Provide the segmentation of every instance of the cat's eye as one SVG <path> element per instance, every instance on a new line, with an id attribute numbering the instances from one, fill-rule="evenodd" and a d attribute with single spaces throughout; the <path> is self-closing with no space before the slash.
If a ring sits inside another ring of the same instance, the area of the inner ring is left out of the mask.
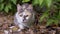
<path id="1" fill-rule="evenodd" d="M 25 16 L 28 17 L 28 15 Z"/>
<path id="2" fill-rule="evenodd" d="M 27 9 L 28 11 L 32 11 L 32 9 Z"/>
<path id="3" fill-rule="evenodd" d="M 21 17 L 23 16 L 21 15 L 20 15 Z"/>

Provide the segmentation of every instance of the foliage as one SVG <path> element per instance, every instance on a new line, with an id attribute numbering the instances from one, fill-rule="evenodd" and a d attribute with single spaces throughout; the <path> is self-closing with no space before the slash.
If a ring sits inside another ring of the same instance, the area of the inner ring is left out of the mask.
<path id="1" fill-rule="evenodd" d="M 9 10 L 13 8 L 11 7 L 14 6 L 13 4 L 17 5 L 16 4 L 17 0 L 0 0 L 0 11 L 5 11 L 7 14 Z"/>
<path id="2" fill-rule="evenodd" d="M 29 2 L 31 0 L 24 0 L 21 2 Z"/>
<path id="3" fill-rule="evenodd" d="M 40 17 L 39 21 L 41 25 L 42 22 L 44 18 L 47 18 L 47 23 L 46 23 L 46 26 L 53 24 L 58 25 L 60 19 L 60 16 L 59 16 L 60 15 L 60 10 L 59 9 L 60 9 L 60 4 L 59 4 L 60 0 L 34 0 L 32 2 L 33 5 L 36 5 L 39 4 L 41 8 L 42 7 L 43 8 L 43 6 L 46 6 L 46 8 L 47 10 L 42 13 L 42 16 Z M 51 14 L 50 12 L 52 12 L 53 16 Z M 44 9 L 43 10 L 44 10 Z M 50 17 L 51 16 L 51 17 Z"/>
<path id="4" fill-rule="evenodd" d="M 50 6 L 52 2 L 52 0 L 33 0 L 32 3 L 34 5 L 39 4 L 41 6 L 46 5 L 47 7 L 51 7 Z"/>
<path id="5" fill-rule="evenodd" d="M 28 3 L 28 2 L 32 2 L 32 4 L 34 6 L 38 4 L 41 7 L 40 9 L 44 7 L 46 7 L 45 11 L 42 13 L 42 16 L 40 17 L 39 22 L 41 23 L 43 21 L 44 18 L 47 18 L 47 23 L 46 24 L 47 26 L 51 24 L 53 24 L 53 23 L 57 25 L 60 19 L 60 10 L 59 9 L 60 9 L 60 4 L 59 4 L 60 0 L 0 0 L 0 11 L 5 11 L 6 13 L 9 13 L 9 12 L 11 10 L 12 12 L 15 12 L 16 11 L 16 5 L 17 5 L 17 3 L 19 3 L 20 2 L 21 4 L 26 2 Z M 51 15 L 52 13 L 53 15 Z M 18 1 L 20 1 L 18 2 Z M 44 10 L 44 9 L 43 9 Z M 13 11 L 14 10 L 14 11 Z M 41 12 L 41 11 L 40 11 Z"/>

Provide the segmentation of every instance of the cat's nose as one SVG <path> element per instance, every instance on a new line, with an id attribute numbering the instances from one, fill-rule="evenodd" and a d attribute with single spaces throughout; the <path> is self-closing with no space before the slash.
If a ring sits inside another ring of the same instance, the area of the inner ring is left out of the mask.
<path id="1" fill-rule="evenodd" d="M 24 19 L 23 20 L 24 22 Z"/>
<path id="2" fill-rule="evenodd" d="M 27 19 L 25 18 L 22 20 L 25 21 Z"/>
<path id="3" fill-rule="evenodd" d="M 26 22 L 25 18 L 24 20 L 23 18 L 23 22 Z"/>
<path id="4" fill-rule="evenodd" d="M 26 20 L 26 16 L 24 16 L 23 19 L 23 21 Z"/>

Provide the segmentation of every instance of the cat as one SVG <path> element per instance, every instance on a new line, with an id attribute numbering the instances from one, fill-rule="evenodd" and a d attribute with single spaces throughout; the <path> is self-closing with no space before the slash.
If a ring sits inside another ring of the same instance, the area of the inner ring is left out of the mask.
<path id="1" fill-rule="evenodd" d="M 14 21 L 15 25 L 16 25 L 21 29 L 19 30 L 26 28 L 24 27 L 28 27 L 28 28 L 32 26 L 34 24 L 35 18 L 35 12 L 34 12 L 32 4 L 28 4 L 27 3 L 20 5 L 21 4 L 17 4 L 17 11 L 14 17 Z"/>

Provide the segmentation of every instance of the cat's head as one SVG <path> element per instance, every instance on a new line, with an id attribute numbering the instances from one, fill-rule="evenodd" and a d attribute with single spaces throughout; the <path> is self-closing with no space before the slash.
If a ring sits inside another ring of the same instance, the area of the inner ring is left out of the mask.
<path id="1" fill-rule="evenodd" d="M 27 20 L 33 16 L 33 8 L 31 4 L 22 4 L 24 5 L 17 4 L 17 10 L 18 14 L 21 19 L 22 20 L 26 22 Z"/>

